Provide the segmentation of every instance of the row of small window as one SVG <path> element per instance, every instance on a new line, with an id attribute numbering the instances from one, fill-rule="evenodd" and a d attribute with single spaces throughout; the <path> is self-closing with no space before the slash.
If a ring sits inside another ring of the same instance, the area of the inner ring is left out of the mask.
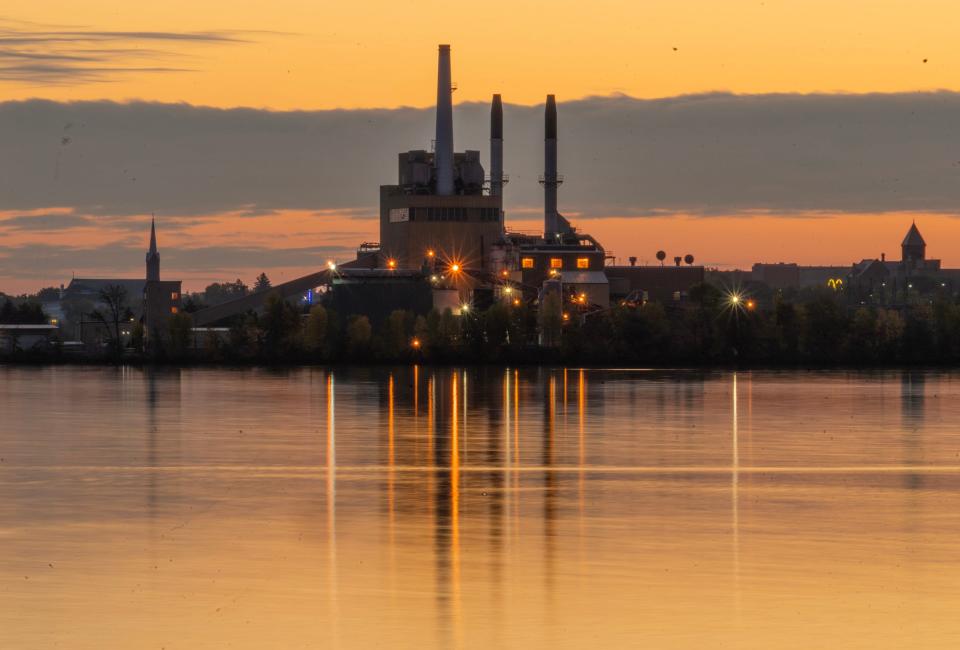
<path id="1" fill-rule="evenodd" d="M 468 209 L 461 207 L 432 207 L 428 208 L 420 207 L 409 207 L 409 221 L 414 221 L 418 219 L 429 221 L 468 221 Z M 479 221 L 492 222 L 500 221 L 500 210 L 497 208 L 479 208 L 473 212 L 478 213 Z"/>
<path id="2" fill-rule="evenodd" d="M 521 267 L 524 269 L 532 269 L 536 268 L 535 258 L 531 257 L 523 257 L 521 260 Z M 549 269 L 563 269 L 563 258 L 554 257 L 549 259 Z M 585 257 L 578 257 L 576 260 L 576 269 L 589 269 L 590 267 L 589 258 Z"/>

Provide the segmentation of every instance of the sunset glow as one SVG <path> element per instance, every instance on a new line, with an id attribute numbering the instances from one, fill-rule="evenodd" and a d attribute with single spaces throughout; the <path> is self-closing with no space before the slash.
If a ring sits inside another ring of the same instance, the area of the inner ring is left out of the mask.
<path id="1" fill-rule="evenodd" d="M 960 8 L 947 0 L 896 1 L 879 4 L 863 1 L 766 2 L 731 0 L 719 7 L 708 0 L 625 2 L 618 1 L 526 3 L 493 0 L 475 8 L 480 19 L 459 20 L 457 7 L 432 1 L 408 4 L 375 0 L 358 3 L 306 3 L 295 0 L 277 0 L 266 11 L 260 2 L 170 0 L 163 3 L 120 5 L 104 0 L 26 2 L 18 0 L 5 4 L 6 29 L 34 31 L 66 30 L 190 32 L 221 35 L 229 41 L 170 40 L 132 43 L 134 50 L 110 61 L 109 66 L 142 69 L 110 76 L 109 83 L 39 85 L 30 80 L 5 86 L 7 98 L 47 97 L 60 100 L 137 98 L 218 106 L 249 106 L 285 109 L 426 106 L 433 102 L 434 43 L 454 43 L 456 102 L 487 100 L 491 92 L 501 92 L 510 103 L 537 104 L 548 91 L 566 99 L 622 92 L 637 97 L 661 97 L 718 90 L 742 93 L 793 92 L 876 92 L 957 88 L 960 70 L 954 31 Z M 141 70 L 161 67 L 189 72 L 149 72 Z"/>

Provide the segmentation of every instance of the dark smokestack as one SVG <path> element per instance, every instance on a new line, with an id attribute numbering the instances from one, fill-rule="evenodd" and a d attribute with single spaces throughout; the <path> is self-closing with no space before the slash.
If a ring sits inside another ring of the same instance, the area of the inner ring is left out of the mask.
<path id="1" fill-rule="evenodd" d="M 502 195 L 503 175 L 503 116 L 501 94 L 494 94 L 491 107 L 490 157 L 491 179 L 490 195 L 497 196 Z"/>
<path id="2" fill-rule="evenodd" d="M 503 117 L 502 100 L 500 94 L 494 94 L 492 98 L 491 111 L 491 139 L 503 140 Z"/>
<path id="3" fill-rule="evenodd" d="M 436 111 L 436 131 L 434 161 L 436 169 L 436 194 L 441 195 L 452 195 L 454 191 L 454 180 L 453 175 L 454 157 L 451 90 L 452 92 L 450 49 L 449 45 L 443 44 L 439 46 L 437 98 Z"/>
<path id="4" fill-rule="evenodd" d="M 550 139 L 557 140 L 557 115 L 555 97 L 553 94 L 547 96 L 545 111 L 545 139 L 549 140 Z"/>
<path id="5" fill-rule="evenodd" d="M 557 114 L 555 96 L 551 94 L 547 96 L 545 111 L 545 145 L 544 168 L 544 236 L 546 240 L 552 241 L 558 232 L 557 193 L 558 180 L 557 169 Z"/>

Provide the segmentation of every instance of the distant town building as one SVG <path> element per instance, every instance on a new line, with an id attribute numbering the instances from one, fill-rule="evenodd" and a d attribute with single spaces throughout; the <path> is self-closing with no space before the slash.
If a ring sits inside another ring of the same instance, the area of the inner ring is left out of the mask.
<path id="1" fill-rule="evenodd" d="M 793 263 L 758 263 L 753 265 L 749 278 L 750 282 L 761 283 L 775 290 L 794 288 L 851 286 L 869 290 L 874 288 L 897 287 L 909 287 L 912 278 L 926 278 L 933 282 L 952 283 L 960 281 L 960 269 L 943 269 L 939 259 L 926 259 L 926 243 L 916 224 L 912 223 L 901 243 L 901 260 L 887 260 L 884 253 L 878 258 L 868 258 L 847 266 L 810 266 Z"/>
<path id="2" fill-rule="evenodd" d="M 103 292 L 114 287 L 122 288 L 124 295 L 124 311 L 129 313 L 122 334 L 129 337 L 134 323 L 141 323 L 148 338 L 152 336 L 163 336 L 170 316 L 179 312 L 181 305 L 182 281 L 160 280 L 160 255 L 158 251 L 155 220 L 152 220 L 149 246 L 145 260 L 145 279 L 119 278 L 74 278 L 64 290 L 58 307 L 70 327 L 68 334 L 92 344 L 103 338 L 102 324 L 89 316 L 95 310 L 104 311 L 107 307 L 103 298 Z"/>

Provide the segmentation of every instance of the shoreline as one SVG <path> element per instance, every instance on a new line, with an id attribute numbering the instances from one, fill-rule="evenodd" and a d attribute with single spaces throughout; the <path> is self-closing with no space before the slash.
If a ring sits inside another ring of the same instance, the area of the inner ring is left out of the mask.
<path id="1" fill-rule="evenodd" d="M 240 361 L 173 360 L 163 361 L 130 359 L 121 361 L 85 359 L 33 360 L 12 360 L 0 359 L 0 368 L 73 367 L 186 369 L 199 368 L 226 369 L 373 368 L 395 368 L 402 367 L 492 369 L 549 368 L 600 370 L 703 372 L 754 371 L 781 372 L 816 372 L 827 371 L 850 372 L 915 371 L 960 371 L 960 364 L 920 362 L 878 363 L 853 365 L 849 363 L 825 364 L 800 363 L 790 364 L 753 363 L 701 364 L 626 364 L 565 362 L 561 359 L 555 360 L 496 361 L 480 362 L 473 360 L 441 360 L 395 361 L 378 360 L 324 361 L 320 360 L 299 362 L 254 360 Z"/>

